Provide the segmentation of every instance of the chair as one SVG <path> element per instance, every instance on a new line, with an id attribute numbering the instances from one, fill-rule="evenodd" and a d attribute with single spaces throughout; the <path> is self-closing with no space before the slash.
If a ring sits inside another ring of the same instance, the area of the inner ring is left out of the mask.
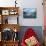
<path id="1" fill-rule="evenodd" d="M 37 35 L 36 34 L 32 28 L 28 28 L 24 35 L 24 37 L 22 39 L 21 46 L 27 46 L 26 42 L 24 41 L 27 39 L 28 39 L 33 36 L 34 37 L 35 37 L 38 42 L 37 43 L 35 46 L 41 46 L 41 45 L 38 39 L 37 40 Z M 31 44 L 31 43 L 30 42 L 30 44 Z"/>

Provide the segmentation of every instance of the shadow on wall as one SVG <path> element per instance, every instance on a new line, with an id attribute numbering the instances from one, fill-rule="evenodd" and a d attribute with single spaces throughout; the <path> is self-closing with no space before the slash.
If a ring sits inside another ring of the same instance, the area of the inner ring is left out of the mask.
<path id="1" fill-rule="evenodd" d="M 22 26 L 20 31 L 19 34 L 20 43 L 22 39 L 24 35 L 24 34 L 27 30 L 28 28 L 32 28 L 35 32 L 36 33 L 38 38 L 41 43 L 43 43 L 43 33 L 42 26 Z"/>

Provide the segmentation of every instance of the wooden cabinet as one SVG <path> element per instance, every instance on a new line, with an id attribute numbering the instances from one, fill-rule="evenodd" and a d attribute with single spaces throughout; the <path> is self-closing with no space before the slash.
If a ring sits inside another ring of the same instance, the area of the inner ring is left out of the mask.
<path id="1" fill-rule="evenodd" d="M 15 38 L 16 36 L 18 37 L 16 33 L 19 32 L 20 29 L 20 26 L 19 26 L 18 16 L 19 16 L 19 7 L 0 7 L 0 32 L 2 33 L 0 35 L 1 35 L 1 41 L 0 41 L 0 46 L 18 46 L 18 43 L 19 43 L 19 39 L 16 40 L 16 38 Z M 10 38 L 11 37 L 11 39 L 8 38 L 6 38 L 6 36 L 5 35 L 7 35 L 9 37 L 10 33 L 9 32 L 15 33 L 14 34 L 11 34 Z M 5 36 L 6 40 L 4 39 L 4 36 Z M 5 32 L 7 33 L 4 35 Z M 9 18 L 9 17 L 12 17 L 12 18 Z M 4 35 L 2 38 L 2 35 Z M 7 39 L 8 39 L 8 42 Z M 14 17 L 16 17 L 14 18 Z M 13 23 L 13 22 L 15 22 Z M 16 18 L 16 19 L 15 18 Z M 10 19 L 10 20 L 9 19 Z M 13 20 L 12 19 L 13 19 Z M 11 22 L 12 21 L 12 22 Z M 10 23 L 9 23 L 10 22 Z M 15 34 L 16 34 L 16 35 Z M 14 40 L 15 39 L 15 40 Z"/>
<path id="2" fill-rule="evenodd" d="M 3 46 L 18 46 L 18 41 L 5 41 L 4 43 L 3 41 Z"/>

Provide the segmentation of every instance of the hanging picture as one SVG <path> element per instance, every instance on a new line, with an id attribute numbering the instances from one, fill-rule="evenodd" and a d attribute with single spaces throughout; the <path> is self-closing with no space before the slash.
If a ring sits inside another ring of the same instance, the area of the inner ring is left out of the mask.
<path id="1" fill-rule="evenodd" d="M 37 9 L 35 8 L 24 8 L 23 11 L 23 18 L 36 18 L 37 14 Z"/>
<path id="2" fill-rule="evenodd" d="M 9 15 L 9 10 L 2 10 L 2 15 Z"/>

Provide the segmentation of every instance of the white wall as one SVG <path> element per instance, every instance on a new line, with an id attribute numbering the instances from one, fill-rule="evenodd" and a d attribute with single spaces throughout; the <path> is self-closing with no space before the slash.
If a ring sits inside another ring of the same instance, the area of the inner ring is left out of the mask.
<path id="1" fill-rule="evenodd" d="M 43 26 L 43 9 L 42 2 L 44 1 L 40 0 L 17 0 L 18 4 L 19 5 L 16 5 L 20 7 L 20 11 L 19 22 L 21 26 Z M 24 19 L 23 16 L 23 11 L 22 13 L 23 9 L 24 8 L 37 8 L 37 18 L 35 19 L 30 19 L 32 18 L 28 19 Z M 6 0 L 0 0 L 0 6 L 4 7 L 5 5 L 5 7 L 10 6 L 14 6 L 15 5 L 14 1 L 16 0 L 8 0 L 10 1 Z"/>
<path id="2" fill-rule="evenodd" d="M 14 6 L 15 3 L 13 2 L 16 0 L 0 0 L 0 6 L 3 7 L 9 7 L 12 6 L 10 7 Z"/>
<path id="3" fill-rule="evenodd" d="M 43 11 L 42 0 L 23 0 L 25 1 L 21 0 L 20 4 L 22 8 L 20 9 L 27 8 L 37 8 L 37 17 L 38 18 L 34 19 L 29 18 L 31 19 L 25 19 L 24 20 L 23 15 L 24 14 L 20 13 L 21 14 L 20 19 L 20 25 L 25 26 L 43 26 Z M 21 11 L 22 11 L 22 10 L 21 9 Z"/>

